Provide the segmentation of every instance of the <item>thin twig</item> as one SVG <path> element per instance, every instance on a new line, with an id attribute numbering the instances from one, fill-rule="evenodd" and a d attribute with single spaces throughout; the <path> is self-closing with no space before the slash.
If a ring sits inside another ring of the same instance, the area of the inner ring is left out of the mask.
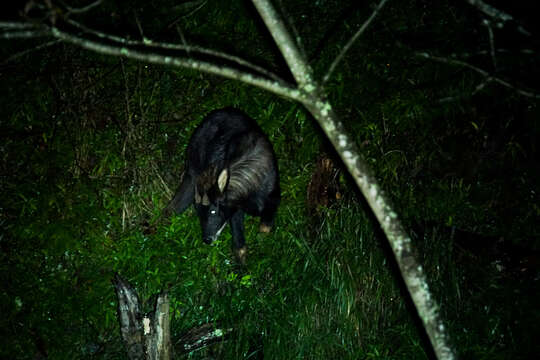
<path id="1" fill-rule="evenodd" d="M 126 132 L 127 136 L 124 138 L 121 155 L 126 162 L 125 151 L 126 153 L 126 148 L 128 141 L 130 141 L 133 136 L 133 129 L 131 120 L 133 115 L 132 114 L 130 105 L 129 82 L 126 73 L 125 69 L 124 60 L 120 57 L 120 61 L 124 83 L 124 94 L 126 109 Z"/>
<path id="2" fill-rule="evenodd" d="M 496 51 L 495 45 L 494 34 L 492 26 L 490 21 L 486 19 L 482 22 L 486 27 L 488 31 L 489 42 L 490 48 L 490 54 L 492 61 L 495 72 L 497 69 L 497 65 L 495 53 Z"/>
<path id="3" fill-rule="evenodd" d="M 464 67 L 474 71 L 478 73 L 488 80 L 489 82 L 493 81 L 516 92 L 521 95 L 527 97 L 536 98 L 540 98 L 540 94 L 535 93 L 521 89 L 500 78 L 497 77 L 490 74 L 486 71 L 482 69 L 468 63 L 460 60 L 441 57 L 433 56 L 427 53 L 423 52 L 418 52 L 414 55 L 421 57 L 431 60 L 451 65 L 455 65 Z"/>
<path id="4" fill-rule="evenodd" d="M 188 55 L 189 57 L 191 54 L 191 50 L 189 46 L 188 45 L 183 32 L 180 26 L 178 25 L 176 25 L 176 28 L 181 40 L 183 45 L 185 46 L 186 52 Z"/>
<path id="5" fill-rule="evenodd" d="M 3 65 L 12 61 L 16 59 L 24 56 L 30 53 L 52 46 L 61 42 L 60 40 L 56 39 L 39 45 L 33 48 L 22 51 L 11 56 L 5 60 L 1 63 Z"/>
<path id="6" fill-rule="evenodd" d="M 135 10 L 133 10 L 134 17 L 139 31 L 141 36 L 141 39 L 143 39 L 143 41 L 147 41 L 144 35 L 144 34 L 141 23 L 140 22 L 138 18 L 137 14 Z"/>
<path id="7" fill-rule="evenodd" d="M 207 2 L 207 0 L 203 0 L 205 1 L 199 1 L 199 2 L 192 10 L 185 14 L 183 14 L 179 16 L 166 26 L 167 29 L 171 28 L 173 26 L 177 25 L 178 22 L 182 19 L 188 17 L 192 15 L 203 7 Z"/>
<path id="8" fill-rule="evenodd" d="M 475 87 L 475 89 L 469 94 L 462 95 L 456 96 L 451 96 L 439 99 L 437 102 L 442 104 L 443 103 L 448 103 L 458 101 L 462 99 L 468 98 L 475 95 L 479 92 L 484 89 L 486 85 L 490 83 L 492 80 L 492 78 L 488 77 L 485 80 Z"/>
<path id="9" fill-rule="evenodd" d="M 503 49 L 495 49 L 495 53 L 506 54 L 510 54 L 519 53 L 525 55 L 532 55 L 536 54 L 536 50 L 528 49 L 524 48 L 526 49 L 515 50 Z M 468 58 L 481 55 L 490 55 L 491 51 L 485 50 L 481 50 L 473 53 L 468 53 L 466 52 L 458 54 L 451 54 L 452 58 Z"/>
<path id="10" fill-rule="evenodd" d="M 365 31 L 369 26 L 373 20 L 388 0 L 382 0 L 379 4 L 374 10 L 371 15 L 363 24 L 360 28 L 351 38 L 343 48 L 338 56 L 334 60 L 332 64 L 331 64 L 327 73 L 323 78 L 322 82 L 325 83 L 329 80 L 336 67 L 342 59 L 346 53 L 354 43 Z"/>
<path id="11" fill-rule="evenodd" d="M 492 78 L 491 77 L 487 77 L 485 80 L 475 87 L 475 89 L 472 93 L 471 95 L 473 96 L 477 94 L 479 92 L 484 89 L 486 85 L 490 83 L 492 80 Z"/>
<path id="12" fill-rule="evenodd" d="M 103 1 L 104 0 L 98 0 L 88 5 L 81 8 L 74 8 L 67 5 L 62 2 L 63 6 L 68 10 L 68 14 L 79 14 L 84 13 L 100 5 Z"/>

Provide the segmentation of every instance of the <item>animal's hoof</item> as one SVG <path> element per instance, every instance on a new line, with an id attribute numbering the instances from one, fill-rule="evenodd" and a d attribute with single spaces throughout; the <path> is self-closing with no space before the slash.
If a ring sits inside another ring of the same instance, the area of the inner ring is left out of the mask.
<path id="1" fill-rule="evenodd" d="M 235 250 L 237 259 L 238 259 L 239 263 L 242 263 L 240 264 L 245 265 L 247 254 L 247 249 L 245 246 L 241 248 Z"/>
<path id="2" fill-rule="evenodd" d="M 259 231 L 262 233 L 269 233 L 271 231 L 272 227 L 266 224 L 262 223 L 261 223 L 259 227 Z"/>

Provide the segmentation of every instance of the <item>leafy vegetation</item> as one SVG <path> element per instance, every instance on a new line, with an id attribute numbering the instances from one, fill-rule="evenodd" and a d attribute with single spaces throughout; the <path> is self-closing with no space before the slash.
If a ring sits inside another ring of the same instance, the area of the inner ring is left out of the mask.
<path id="1" fill-rule="evenodd" d="M 189 71 L 175 70 L 96 55 L 67 45 L 60 44 L 4 64 L 0 70 L 2 118 L 0 220 L 1 227 L 0 358 L 124 359 L 116 316 L 116 302 L 110 280 L 117 271 L 135 285 L 149 312 L 153 295 L 168 290 L 173 314 L 173 340 L 194 327 L 207 323 L 234 331 L 225 342 L 183 355 L 187 358 L 264 358 L 425 359 L 431 354 L 384 241 L 369 212 L 345 173 L 338 172 L 339 197 L 308 213 L 306 191 L 321 151 L 333 159 L 332 151 L 303 108 L 249 86 Z M 491 86 L 472 96 L 479 79 L 469 72 L 413 57 L 414 50 L 467 53 L 486 45 L 486 38 L 462 40 L 471 32 L 477 35 L 478 26 L 466 9 L 447 4 L 433 10 L 423 0 L 386 8 L 327 85 L 332 102 L 397 206 L 416 243 L 457 349 L 463 358 L 527 358 L 538 350 L 535 340 L 539 322 L 538 237 L 538 102 L 519 96 L 507 89 Z M 283 198 L 275 228 L 271 234 L 259 234 L 254 219 L 245 221 L 249 252 L 246 266 L 237 265 L 232 255 L 230 233 L 225 230 L 215 247 L 202 244 L 198 221 L 193 211 L 167 219 L 159 217 L 181 178 L 186 144 L 196 125 L 208 111 L 229 105 L 239 107 L 256 119 L 271 139 L 279 160 Z M 211 2 L 181 22 L 188 41 L 244 55 L 277 71 L 285 71 L 270 41 L 260 31 L 253 8 L 241 2 Z M 328 0 L 286 5 L 318 74 L 322 76 L 344 42 L 370 14 L 368 7 Z M 158 7 L 151 2 L 134 2 L 146 33 L 177 40 L 178 35 L 159 24 L 171 20 L 166 6 Z M 100 18 L 94 23 L 124 32 L 138 33 L 131 12 L 105 1 Z M 3 43 L 2 60 L 32 44 Z M 521 67 L 512 74 L 521 79 Z"/>

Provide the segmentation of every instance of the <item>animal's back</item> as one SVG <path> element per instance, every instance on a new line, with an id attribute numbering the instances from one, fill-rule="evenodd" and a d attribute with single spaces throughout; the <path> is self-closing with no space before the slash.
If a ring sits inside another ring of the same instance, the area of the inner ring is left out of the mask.
<path id="1" fill-rule="evenodd" d="M 270 231 L 280 202 L 279 176 L 276 159 L 271 143 L 255 121 L 239 110 L 227 108 L 214 111 L 207 115 L 192 135 L 187 151 L 187 168 L 181 184 L 168 208 L 174 209 L 178 213 L 182 213 L 190 204 L 194 204 L 199 217 L 204 241 L 210 243 L 216 239 L 226 223 L 230 223 L 235 246 L 241 259 L 245 257 L 244 218 L 245 213 L 261 218 L 260 230 L 264 232 Z"/>
<path id="2" fill-rule="evenodd" d="M 213 111 L 207 115 L 203 121 L 196 129 L 190 141 L 188 148 L 188 161 L 192 172 L 199 173 L 212 165 L 218 168 L 223 168 L 228 160 L 226 156 L 234 153 L 234 149 L 238 144 L 238 139 L 248 135 L 252 137 L 266 139 L 265 135 L 254 120 L 241 111 L 233 108 L 226 108 Z"/>

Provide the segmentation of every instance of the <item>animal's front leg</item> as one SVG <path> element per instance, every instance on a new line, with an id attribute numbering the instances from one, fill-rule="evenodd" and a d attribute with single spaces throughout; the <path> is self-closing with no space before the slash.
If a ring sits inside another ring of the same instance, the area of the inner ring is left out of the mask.
<path id="1" fill-rule="evenodd" d="M 241 263 L 245 263 L 246 253 L 247 251 L 245 246 L 244 227 L 244 211 L 239 210 L 231 217 L 230 222 L 232 236 L 233 240 L 234 250 L 238 258 Z"/>

